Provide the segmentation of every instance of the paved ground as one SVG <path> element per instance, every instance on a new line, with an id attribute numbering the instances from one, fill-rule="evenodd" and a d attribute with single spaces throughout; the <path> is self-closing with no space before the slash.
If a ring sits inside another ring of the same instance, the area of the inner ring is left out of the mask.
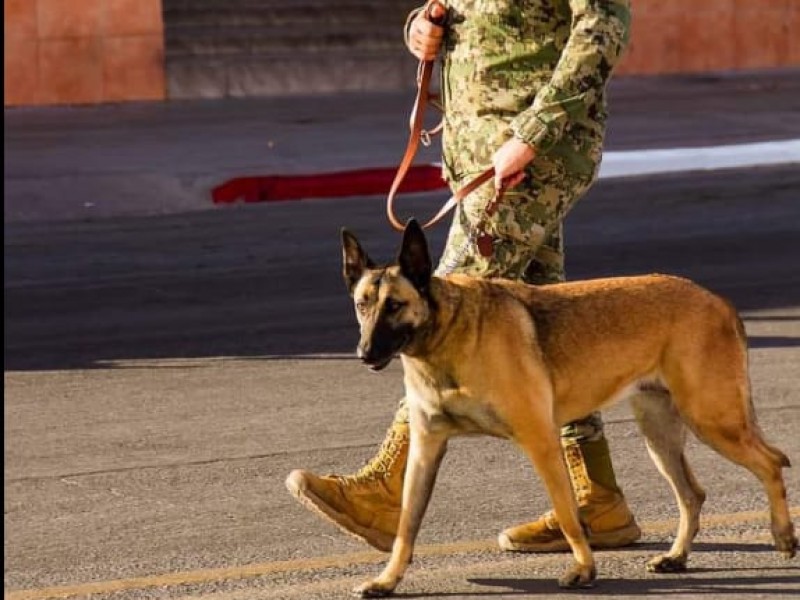
<path id="1" fill-rule="evenodd" d="M 326 472 L 356 469 L 379 441 L 401 391 L 398 365 L 376 377 L 351 358 L 356 332 L 339 274 L 337 229 L 344 224 L 358 232 L 377 259 L 391 257 L 396 241 L 383 224 L 381 198 L 364 198 L 212 208 L 200 194 L 201 182 L 243 172 L 311 171 L 392 163 L 405 133 L 388 127 L 390 101 L 372 113 L 370 98 L 327 99 L 322 118 L 319 100 L 124 106 L 101 109 L 6 111 L 5 336 L 4 587 L 9 600 L 52 597 L 257 599 L 343 597 L 356 581 L 378 571 L 382 558 L 307 514 L 283 489 L 283 478 L 295 466 Z M 750 339 L 754 396 L 760 422 L 770 440 L 800 462 L 800 203 L 800 168 L 786 167 L 602 181 L 568 218 L 571 277 L 658 271 L 687 275 L 732 299 L 742 311 Z M 646 576 L 641 563 L 668 543 L 676 515 L 668 489 L 647 459 L 627 408 L 619 407 L 606 415 L 618 475 L 646 534 L 631 550 L 598 553 L 601 581 L 595 591 L 570 598 L 617 595 L 638 598 L 790 597 L 800 591 L 798 560 L 786 562 L 769 549 L 763 494 L 752 477 L 692 442 L 689 457 L 709 493 L 705 524 L 687 576 Z M 554 583 L 566 556 L 510 556 L 497 551 L 492 540 L 500 528 L 529 518 L 548 506 L 542 488 L 518 453 L 508 443 L 472 438 L 453 443 L 423 529 L 420 554 L 401 591 L 408 596 L 509 598 L 559 593 Z M 614 90 L 629 116 L 619 115 L 610 135 L 614 149 L 800 137 L 797 75 L 766 77 L 624 82 Z M 796 468 L 785 471 L 795 518 L 800 517 L 800 477 Z M 422 195 L 402 201 L 410 213 L 421 214 L 440 197 Z M 442 245 L 442 227 L 431 234 L 434 249 Z M 160 195 L 157 181 L 179 182 Z"/>

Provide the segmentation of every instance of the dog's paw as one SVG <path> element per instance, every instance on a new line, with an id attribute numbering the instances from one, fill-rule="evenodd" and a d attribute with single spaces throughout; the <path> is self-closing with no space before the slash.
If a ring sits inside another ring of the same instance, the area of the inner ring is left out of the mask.
<path id="1" fill-rule="evenodd" d="M 776 550 L 781 553 L 784 558 L 789 559 L 793 558 L 796 554 L 798 546 L 798 540 L 794 533 L 793 528 L 790 527 L 788 530 L 773 534 L 775 542 Z"/>
<path id="2" fill-rule="evenodd" d="M 654 558 L 649 561 L 646 566 L 648 572 L 657 573 L 672 573 L 683 572 L 687 570 L 687 557 L 684 555 L 674 556 L 666 555 L 662 555 Z"/>
<path id="3" fill-rule="evenodd" d="M 573 564 L 558 581 L 559 586 L 563 589 L 576 589 L 589 588 L 593 587 L 596 576 L 596 570 L 594 566 L 586 566 Z"/>
<path id="4" fill-rule="evenodd" d="M 354 588 L 353 592 L 354 596 L 361 598 L 378 598 L 391 596 L 396 586 L 393 584 L 388 584 L 377 579 L 366 582 Z"/>

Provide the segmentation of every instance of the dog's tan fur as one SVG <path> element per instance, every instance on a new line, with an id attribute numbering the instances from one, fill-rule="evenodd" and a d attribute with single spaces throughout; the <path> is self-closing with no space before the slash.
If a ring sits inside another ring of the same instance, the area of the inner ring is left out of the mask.
<path id="1" fill-rule="evenodd" d="M 426 242 L 419 226 L 413 221 L 407 226 L 397 265 L 375 268 L 352 235 L 343 231 L 344 273 L 354 299 L 361 332 L 358 355 L 375 370 L 384 367 L 398 351 L 402 358 L 410 416 L 411 441 L 399 529 L 388 565 L 377 578 L 355 590 L 365 597 L 391 594 L 411 561 L 413 546 L 448 438 L 459 434 L 482 433 L 514 440 L 528 456 L 545 485 L 575 560 L 559 582 L 564 588 L 590 585 L 595 576 L 594 560 L 577 515 L 577 507 L 559 442 L 559 428 L 643 387 L 666 389 L 670 394 L 635 395 L 634 411 L 653 459 L 675 492 L 681 515 L 677 535 L 670 552 L 652 559 L 647 568 L 656 572 L 682 570 L 699 526 L 699 514 L 705 495 L 691 471 L 683 452 L 686 426 L 720 454 L 752 471 L 765 486 L 771 509 L 772 531 L 778 550 L 793 557 L 797 543 L 789 513 L 781 468 L 790 465 L 786 456 L 763 440 L 750 400 L 746 340 L 741 322 L 731 304 L 686 279 L 657 275 L 592 280 L 546 286 L 532 286 L 505 280 L 483 280 L 464 276 L 432 277 Z"/>

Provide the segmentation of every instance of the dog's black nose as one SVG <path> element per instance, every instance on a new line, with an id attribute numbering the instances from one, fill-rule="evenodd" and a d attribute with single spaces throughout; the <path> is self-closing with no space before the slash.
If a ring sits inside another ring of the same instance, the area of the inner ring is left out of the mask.
<path id="1" fill-rule="evenodd" d="M 365 365 L 369 366 L 372 371 L 379 371 L 386 367 L 391 361 L 393 355 L 385 356 L 379 355 L 371 346 L 366 348 L 359 345 L 357 349 L 357 355 Z"/>
<path id="2" fill-rule="evenodd" d="M 371 346 L 367 346 L 359 345 L 357 348 L 357 356 L 363 363 L 368 364 L 373 364 L 378 361 L 378 359 L 374 350 Z"/>

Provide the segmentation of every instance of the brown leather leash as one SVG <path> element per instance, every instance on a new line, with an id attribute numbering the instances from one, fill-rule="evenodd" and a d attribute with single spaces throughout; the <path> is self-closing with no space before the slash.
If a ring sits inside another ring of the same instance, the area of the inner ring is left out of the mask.
<path id="1" fill-rule="evenodd" d="M 410 118 L 410 134 L 404 155 L 399 166 L 387 197 L 386 209 L 389 222 L 396 231 L 403 231 L 405 226 L 397 217 L 394 208 L 394 203 L 398 190 L 408 171 L 416 154 L 421 140 L 429 138 L 430 134 L 438 131 L 440 126 L 429 132 L 423 128 L 425 110 L 432 97 L 429 88 L 433 69 L 434 61 L 421 60 L 418 67 L 417 78 L 417 92 Z M 447 200 L 436 214 L 421 227 L 428 228 L 441 221 L 448 212 L 473 191 L 494 177 L 494 168 L 490 167 L 466 185 L 458 190 Z M 491 257 L 493 240 L 486 230 L 486 221 L 484 217 L 478 225 L 475 240 L 482 255 Z M 443 26 L 447 8 L 438 0 L 430 0 L 425 7 L 426 18 L 437 25 Z M 505 189 L 497 189 L 495 196 L 486 208 L 486 217 L 493 215 Z"/>

